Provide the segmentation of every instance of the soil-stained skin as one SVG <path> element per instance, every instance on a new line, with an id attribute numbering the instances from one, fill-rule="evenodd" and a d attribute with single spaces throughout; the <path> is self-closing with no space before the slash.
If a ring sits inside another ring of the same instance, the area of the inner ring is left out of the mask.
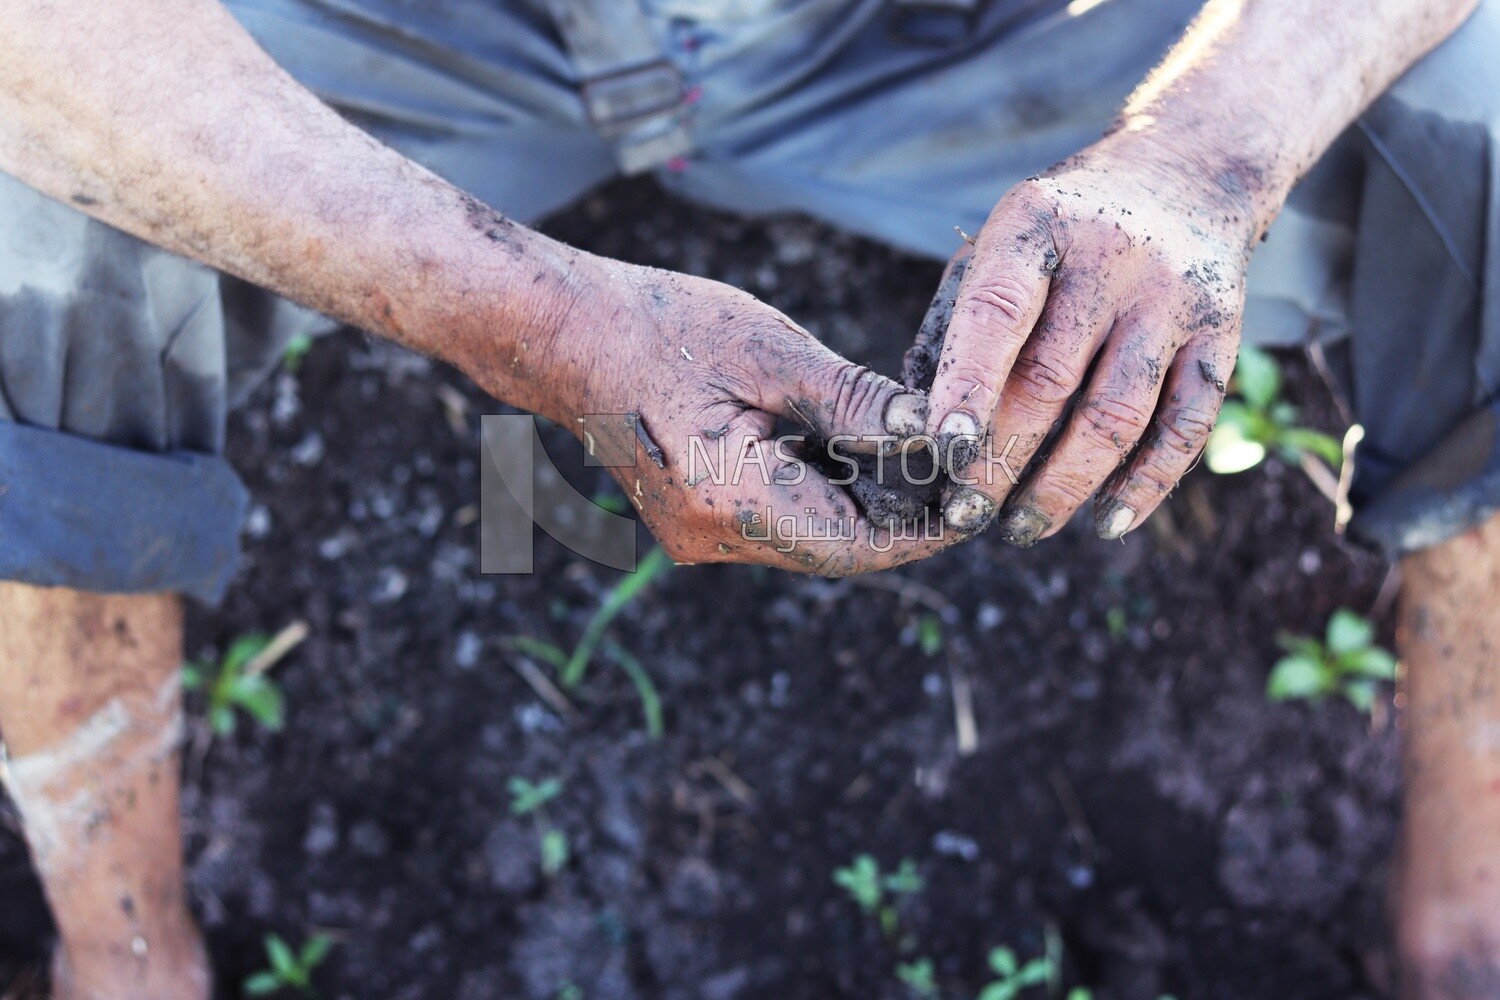
<path id="1" fill-rule="evenodd" d="M 978 442 L 947 442 L 940 440 L 901 454 L 847 456 L 858 464 L 857 478 L 846 487 L 858 505 L 874 523 L 910 524 L 926 516 L 937 522 L 941 516 L 939 506 L 953 480 L 934 460 L 937 450 L 952 451 L 952 468 L 966 469 L 978 455 Z M 925 393 L 933 384 L 947 331 L 968 258 L 960 257 L 951 264 L 931 303 L 913 345 L 905 352 L 901 382 L 908 388 Z M 829 457 L 827 443 L 815 438 L 811 443 L 811 464 L 834 479 L 848 478 L 849 466 Z"/>

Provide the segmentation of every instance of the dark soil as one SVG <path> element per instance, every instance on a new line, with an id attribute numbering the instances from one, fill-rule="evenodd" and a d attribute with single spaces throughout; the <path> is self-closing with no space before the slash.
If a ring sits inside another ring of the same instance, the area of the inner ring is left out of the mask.
<path id="1" fill-rule="evenodd" d="M 1197 470 L 1162 512 L 1122 544 L 1097 542 L 1081 523 L 1027 552 L 1006 547 L 992 533 L 895 574 L 834 582 L 742 567 L 677 567 L 630 607 L 610 633 L 645 663 L 665 700 L 666 738 L 650 742 L 628 678 L 604 659 L 593 664 L 571 721 L 556 714 L 519 675 L 505 637 L 528 634 L 570 648 L 618 574 L 580 560 L 538 534 L 535 577 L 477 574 L 478 413 L 500 411 L 453 371 L 351 332 L 319 343 L 295 374 L 280 373 L 234 421 L 230 451 L 255 495 L 243 575 L 221 610 L 193 612 L 188 653 L 206 659 L 239 635 L 306 619 L 312 637 L 274 671 L 289 697 L 288 728 L 274 735 L 248 725 L 187 766 L 186 818 L 194 902 L 209 937 L 223 997 L 263 964 L 262 936 L 332 930 L 340 943 L 317 977 L 323 997 L 731 1000 L 907 997 L 891 973 L 899 955 L 831 880 L 833 870 L 866 851 L 889 867 L 912 857 L 928 884 L 900 916 L 916 952 L 934 959 L 945 998 L 973 998 L 985 982 L 985 953 L 1001 943 L 1036 956 L 1050 926 L 1065 945 L 1067 978 L 1105 998 L 1279 1000 L 1377 996 L 1366 974 L 1382 943 L 1381 901 L 1399 794 L 1394 731 L 1342 704 L 1270 705 L 1263 693 L 1278 630 L 1316 633 L 1336 607 L 1373 608 L 1387 568 L 1333 536 L 1331 509 L 1299 472 L 1274 463 L 1230 479 Z M 746 223 L 664 200 L 647 182 L 615 186 L 550 223 L 549 230 L 590 250 L 725 279 L 769 300 L 847 355 L 896 373 L 942 270 L 799 220 Z M 47 952 L 50 930 L 13 824 L 0 834 L 0 981 Z M 556 879 L 540 876 L 536 831 L 509 814 L 506 781 L 515 775 L 564 781 L 549 817 L 571 839 L 573 860 Z M 556 463 L 588 491 L 614 489 L 566 434 L 546 431 Z M 1292 395 L 1321 427 L 1337 423 L 1323 386 L 1290 357 Z M 971 692 L 978 752 L 958 753 L 954 687 Z"/>

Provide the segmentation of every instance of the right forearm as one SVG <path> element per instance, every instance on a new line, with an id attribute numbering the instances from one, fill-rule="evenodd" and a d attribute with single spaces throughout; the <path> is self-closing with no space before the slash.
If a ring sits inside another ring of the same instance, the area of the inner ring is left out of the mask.
<path id="1" fill-rule="evenodd" d="M 207 0 L 162 0 L 147 5 L 99 0 L 13 0 L 0 6 L 0 170 L 121 229 L 262 285 L 342 320 L 482 372 L 490 390 L 519 405 L 546 410 L 545 402 L 535 398 L 535 370 L 580 283 L 573 251 L 505 219 L 347 123 L 284 73 L 217 3 Z"/>

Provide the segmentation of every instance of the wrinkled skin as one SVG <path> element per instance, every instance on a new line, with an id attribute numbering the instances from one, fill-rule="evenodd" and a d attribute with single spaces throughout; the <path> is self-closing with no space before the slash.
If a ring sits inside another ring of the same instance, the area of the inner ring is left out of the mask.
<path id="1" fill-rule="evenodd" d="M 548 397 L 535 407 L 582 437 L 584 415 L 638 413 L 650 442 L 661 449 L 662 467 L 653 462 L 645 441 L 635 441 L 636 464 L 610 470 L 668 554 L 678 562 L 750 562 L 834 576 L 895 566 L 937 551 L 937 542 L 891 539 L 887 530 L 873 530 L 844 489 L 797 459 L 795 446 L 774 449 L 773 429 L 778 417 L 821 439 L 845 434 L 867 439 L 845 450 L 880 447 L 879 440 L 920 433 L 926 414 L 925 398 L 838 356 L 778 311 L 729 285 L 684 275 L 580 255 L 572 299 L 536 365 L 547 374 Z M 822 526 L 826 519 L 855 526 L 853 541 L 791 541 L 782 517 Z M 689 484 L 690 450 L 695 436 L 702 446 Z M 740 455 L 763 455 L 765 468 L 749 460 L 733 475 Z M 716 474 L 706 475 L 704 456 L 711 458 Z"/>
<path id="2" fill-rule="evenodd" d="M 1006 539 L 1024 547 L 1057 531 L 1095 493 L 1099 534 L 1113 539 L 1142 523 L 1198 458 L 1220 407 L 1240 340 L 1248 251 L 1259 234 L 1233 171 L 1205 171 L 1139 141 L 1110 137 L 1043 175 L 1023 182 L 1004 195 L 975 241 L 932 389 L 928 431 L 944 443 L 955 471 L 975 483 L 952 491 L 944 510 L 950 522 L 975 529 L 997 518 Z M 958 435 L 985 439 L 980 458 L 967 465 L 962 447 L 947 446 Z M 1020 474 L 1035 457 L 1040 460 L 1014 485 L 1006 470 Z M 1045 455 L 1040 452 L 1055 426 L 1057 433 Z"/>

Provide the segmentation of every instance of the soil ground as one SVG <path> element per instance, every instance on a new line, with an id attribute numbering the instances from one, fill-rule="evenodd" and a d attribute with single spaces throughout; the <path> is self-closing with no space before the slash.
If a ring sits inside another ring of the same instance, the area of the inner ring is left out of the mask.
<path id="1" fill-rule="evenodd" d="M 649 741 L 628 678 L 603 660 L 593 665 L 572 720 L 558 717 L 519 675 L 503 639 L 527 634 L 570 647 L 618 574 L 578 559 L 539 533 L 536 576 L 479 576 L 477 566 L 478 413 L 501 411 L 453 371 L 351 332 L 320 341 L 295 372 L 278 374 L 233 421 L 230 451 L 254 494 L 243 574 L 222 609 L 192 612 L 188 655 L 208 659 L 239 635 L 307 620 L 312 637 L 274 671 L 288 696 L 288 726 L 274 735 L 247 724 L 188 764 L 186 810 L 193 893 L 226 998 L 263 963 L 262 936 L 331 930 L 340 942 L 316 978 L 322 997 L 728 1000 L 907 997 L 891 973 L 899 952 L 832 882 L 832 871 L 866 851 L 889 867 L 911 857 L 928 884 L 900 913 L 904 936 L 935 963 L 944 998 L 973 998 L 986 981 L 985 953 L 1001 943 L 1035 956 L 1051 928 L 1064 944 L 1067 981 L 1119 1000 L 1376 997 L 1367 972 L 1382 943 L 1384 866 L 1397 818 L 1396 738 L 1383 710 L 1373 724 L 1345 704 L 1269 704 L 1263 692 L 1279 629 L 1315 634 L 1337 606 L 1371 611 L 1388 567 L 1333 536 L 1331 509 L 1300 472 L 1273 462 L 1233 478 L 1196 470 L 1150 529 L 1106 545 L 1079 527 L 1025 552 L 990 535 L 892 575 L 834 582 L 739 567 L 676 568 L 635 602 L 610 633 L 644 662 L 665 701 L 665 738 Z M 720 278 L 768 299 L 847 355 L 896 374 L 941 270 L 796 218 L 749 223 L 672 202 L 642 181 L 609 187 L 546 227 L 589 250 Z M 50 928 L 11 816 L 0 834 L 0 983 L 48 949 Z M 540 876 L 535 830 L 509 814 L 506 781 L 513 776 L 563 779 L 548 817 L 571 841 L 572 861 L 554 880 Z M 1291 395 L 1315 426 L 1337 427 L 1328 392 L 1290 356 Z M 568 436 L 547 430 L 550 453 L 588 489 L 611 489 Z M 957 753 L 953 685 L 969 679 L 978 752 Z M 439 391 L 445 385 L 469 403 L 456 432 Z"/>

